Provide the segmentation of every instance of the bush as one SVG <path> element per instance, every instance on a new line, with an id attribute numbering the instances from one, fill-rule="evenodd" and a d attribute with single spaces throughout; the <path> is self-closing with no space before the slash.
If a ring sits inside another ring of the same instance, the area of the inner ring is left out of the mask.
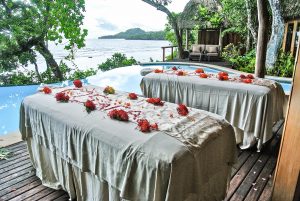
<path id="1" fill-rule="evenodd" d="M 103 63 L 98 65 L 98 68 L 103 71 L 107 71 L 112 69 L 137 64 L 137 62 L 133 57 L 127 58 L 125 54 L 119 53 L 114 53 L 111 58 L 109 58 Z"/>
<path id="2" fill-rule="evenodd" d="M 242 47 L 241 45 L 237 46 L 236 46 L 233 44 L 228 44 L 223 50 L 222 55 L 223 59 L 231 64 L 232 68 L 241 71 L 251 73 L 253 73 L 255 69 L 255 59 L 256 53 L 255 55 L 255 50 L 252 50 L 247 53 L 244 55 L 242 55 L 240 54 Z"/>
<path id="3" fill-rule="evenodd" d="M 292 77 L 293 75 L 294 66 L 295 60 L 293 56 L 289 53 L 286 53 L 282 51 L 280 51 L 278 57 L 278 58 L 275 64 L 274 68 L 270 69 L 268 69 L 267 73 L 270 75 L 284 77 Z"/>

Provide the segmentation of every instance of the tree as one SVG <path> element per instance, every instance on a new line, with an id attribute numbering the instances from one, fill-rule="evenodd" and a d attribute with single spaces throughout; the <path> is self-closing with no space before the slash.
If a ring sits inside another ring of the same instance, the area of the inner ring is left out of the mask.
<path id="1" fill-rule="evenodd" d="M 184 58 L 183 42 L 183 34 L 178 24 L 178 15 L 175 15 L 177 14 L 171 12 L 166 6 L 172 1 L 169 0 L 141 0 L 144 2 L 148 4 L 165 13 L 168 17 L 168 19 L 173 29 L 175 34 L 178 47 L 178 51 L 179 55 L 180 58 Z"/>
<path id="2" fill-rule="evenodd" d="M 256 53 L 256 58 L 255 75 L 258 77 L 263 78 L 265 74 L 265 70 L 266 54 L 268 38 L 268 17 L 269 17 L 267 5 L 267 1 L 263 0 L 257 0 L 257 1 L 258 20 L 259 24 L 258 35 Z"/>
<path id="3" fill-rule="evenodd" d="M 63 77 L 60 69 L 52 54 L 47 47 L 47 41 L 54 41 L 57 43 L 62 43 L 64 38 L 67 42 L 64 48 L 72 52 L 72 48 L 80 48 L 84 46 L 84 39 L 87 34 L 87 30 L 81 29 L 82 22 L 84 17 L 83 14 L 85 7 L 84 0 L 79 0 L 75 1 L 71 0 L 32 0 L 28 1 L 8 0 L 0 0 L 0 59 L 0 70 L 11 70 L 16 68 L 19 64 L 26 65 L 29 63 L 35 64 L 35 60 L 36 56 L 35 51 L 39 52 L 44 58 L 48 66 L 51 70 L 56 78 L 63 81 Z"/>
<path id="4" fill-rule="evenodd" d="M 272 31 L 267 50 L 266 68 L 270 69 L 274 67 L 277 60 L 278 54 L 281 47 L 283 37 L 284 33 L 284 21 L 281 12 L 280 0 L 268 0 L 272 11 L 272 28 L 271 26 Z"/>

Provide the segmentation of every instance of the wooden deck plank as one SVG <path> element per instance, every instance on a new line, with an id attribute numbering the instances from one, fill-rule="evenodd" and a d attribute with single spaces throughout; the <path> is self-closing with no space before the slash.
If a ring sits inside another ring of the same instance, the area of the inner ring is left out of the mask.
<path id="1" fill-rule="evenodd" d="M 17 162 L 4 167 L 0 168 L 0 177 L 1 179 L 1 174 L 3 174 L 3 175 L 12 170 L 13 169 L 25 166 L 32 163 L 31 162 L 28 158 L 27 160 L 23 160 L 17 161 Z"/>
<path id="2" fill-rule="evenodd" d="M 275 175 L 272 175 L 272 176 L 269 180 L 263 191 L 260 196 L 258 201 L 270 201 L 271 199 L 272 192 L 273 180 L 273 176 Z"/>
<path id="3" fill-rule="evenodd" d="M 40 186 L 42 186 L 40 180 L 35 180 L 37 181 L 32 182 L 25 186 L 15 190 L 15 191 L 12 192 L 1 197 L 0 196 L 0 201 L 1 199 L 4 200 L 10 200 L 21 195 L 34 188 Z M 19 199 L 17 200 L 21 200 L 23 199 Z"/>
<path id="4" fill-rule="evenodd" d="M 236 201 L 237 200 L 242 200 L 245 198 L 252 186 L 252 185 L 256 180 L 269 158 L 269 156 L 262 154 L 251 169 L 243 181 L 237 189 L 233 196 L 232 196 L 230 200 Z"/>
<path id="5" fill-rule="evenodd" d="M 260 156 L 261 154 L 260 152 L 256 152 L 256 153 L 251 154 L 249 158 L 248 159 L 238 171 L 235 175 L 231 180 L 230 182 L 230 186 L 228 191 L 227 196 L 225 199 L 225 201 L 230 200 L 230 199 L 240 185 L 255 163 Z"/>
<path id="6" fill-rule="evenodd" d="M 24 201 L 36 201 L 41 199 L 45 197 L 54 192 L 55 192 L 55 190 L 50 188 L 44 188 L 46 189 L 42 190 L 39 192 L 23 200 Z"/>
<path id="7" fill-rule="evenodd" d="M 54 200 L 61 197 L 61 196 L 66 195 L 66 194 L 67 193 L 62 190 L 58 190 L 60 191 L 56 191 L 52 193 L 47 196 L 42 198 L 42 199 L 39 200 L 41 201 L 45 201 Z"/>
<path id="8" fill-rule="evenodd" d="M 10 193 L 22 187 L 27 185 L 32 182 L 37 180 L 39 179 L 35 176 L 35 172 L 31 177 L 25 179 L 14 184 L 6 187 L 1 188 L 0 193 L 0 197 Z"/>
<path id="9" fill-rule="evenodd" d="M 245 200 L 246 201 L 254 201 L 258 200 L 260 196 L 271 176 L 271 175 L 274 171 L 276 164 L 276 158 L 274 157 L 270 157 L 270 158 L 262 171 L 258 178 L 255 182 L 248 194 Z"/>
<path id="10" fill-rule="evenodd" d="M 65 195 L 62 196 L 54 200 L 55 201 L 67 201 L 69 198 L 69 196 Z"/>
<path id="11" fill-rule="evenodd" d="M 34 195 L 48 188 L 48 187 L 41 185 L 41 183 L 38 183 L 38 185 L 27 191 L 23 193 L 18 196 L 17 196 L 10 200 L 11 201 L 18 201 L 23 200 L 27 198 L 29 198 Z"/>
<path id="12" fill-rule="evenodd" d="M 19 182 L 23 182 L 22 181 L 27 179 L 33 176 L 35 176 L 35 171 L 32 171 L 28 173 L 15 178 L 13 178 L 10 180 L 0 185 L 0 190 L 1 188 L 0 192 L 1 192 L 7 188 L 14 185 L 18 184 Z"/>
<path id="13" fill-rule="evenodd" d="M 4 184 L 4 183 L 8 182 L 13 179 L 24 175 L 27 174 L 32 173 L 30 172 L 35 172 L 35 169 L 32 167 L 28 167 L 30 168 L 27 168 L 13 174 L 3 178 L 0 181 L 0 185 Z"/>
<path id="14" fill-rule="evenodd" d="M 233 177 L 242 166 L 250 156 L 251 155 L 251 151 L 245 150 L 244 150 L 240 156 L 239 155 L 237 163 L 233 165 L 232 173 L 231 174 L 231 178 Z"/>
<path id="15" fill-rule="evenodd" d="M 22 151 L 18 154 L 12 156 L 6 160 L 0 160 L 0 166 L 1 168 L 6 166 L 11 164 L 8 163 L 12 163 L 17 162 L 17 160 L 23 157 L 25 157 L 29 158 L 29 153 L 27 151 L 26 149 L 26 151 Z"/>
<path id="16" fill-rule="evenodd" d="M 30 161 L 29 155 L 28 154 L 26 155 L 25 153 L 25 156 L 20 157 L 14 160 L 8 162 L 1 165 L 0 164 L 0 169 L 5 169 L 3 168 L 11 167 L 11 166 L 21 162 L 22 161 Z"/>
<path id="17" fill-rule="evenodd" d="M 32 164 L 30 162 L 28 163 L 27 163 L 24 165 L 10 170 L 5 172 L 6 173 L 1 174 L 0 177 L 0 182 L 1 180 L 1 179 L 7 177 L 16 173 L 23 170 L 28 168 L 32 168 Z"/>

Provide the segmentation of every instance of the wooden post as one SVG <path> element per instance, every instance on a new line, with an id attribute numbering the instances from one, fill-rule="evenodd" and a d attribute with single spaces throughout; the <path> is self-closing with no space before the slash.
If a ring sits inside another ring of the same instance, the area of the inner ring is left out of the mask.
<path id="1" fill-rule="evenodd" d="M 284 36 L 283 40 L 282 47 L 283 52 L 286 52 L 285 48 L 286 44 L 287 35 L 288 29 L 288 23 L 285 23 L 285 29 Z"/>
<path id="2" fill-rule="evenodd" d="M 293 21 L 293 31 L 292 35 L 291 48 L 290 46 L 291 50 L 290 48 L 291 55 L 294 55 L 294 46 L 296 37 L 297 25 L 297 21 Z"/>
<path id="3" fill-rule="evenodd" d="M 173 45 L 171 48 L 171 60 L 173 60 Z"/>
<path id="4" fill-rule="evenodd" d="M 165 60 L 165 49 L 166 48 L 162 47 L 163 51 L 163 63 Z"/>
<path id="5" fill-rule="evenodd" d="M 300 133 L 299 135 L 300 127 L 300 103 L 299 105 L 300 99 L 300 53 L 299 49 L 300 45 L 299 43 L 297 54 L 297 63 L 294 72 L 293 85 L 289 101 L 286 119 L 282 138 L 281 143 L 274 180 L 274 189 L 272 197 L 272 201 L 289 201 L 296 200 L 295 193 L 297 182 L 299 177 L 300 165 Z"/>
<path id="6" fill-rule="evenodd" d="M 266 0 L 257 0 L 257 4 L 258 16 L 259 26 L 257 43 L 256 60 L 255 75 L 258 77 L 263 78 L 265 75 L 265 69 L 266 55 L 268 39 L 268 14 L 267 5 L 268 1 Z"/>
<path id="7" fill-rule="evenodd" d="M 187 51 L 189 48 L 189 37 L 190 33 L 189 29 L 186 29 L 186 38 L 185 45 Z"/>
<path id="8" fill-rule="evenodd" d="M 220 48 L 219 51 L 221 55 L 223 47 L 223 42 L 222 31 L 222 27 L 220 27 L 219 38 L 219 46 Z"/>

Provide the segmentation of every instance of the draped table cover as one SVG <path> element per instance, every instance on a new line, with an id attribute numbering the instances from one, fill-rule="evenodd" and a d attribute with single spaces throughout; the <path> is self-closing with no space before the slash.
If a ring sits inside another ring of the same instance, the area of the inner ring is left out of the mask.
<path id="1" fill-rule="evenodd" d="M 69 193 L 71 199 L 112 201 L 125 200 L 199 200 L 203 201 L 222 200 L 225 196 L 232 165 L 236 159 L 236 149 L 233 129 L 230 124 L 217 115 L 208 112 L 190 108 L 188 116 L 183 117 L 171 112 L 176 111 L 177 104 L 166 103 L 161 107 L 146 102 L 144 98 L 140 97 L 136 100 L 129 100 L 126 93 L 118 92 L 113 95 L 105 95 L 102 88 L 91 86 L 87 86 L 80 89 L 53 89 L 52 94 L 64 90 L 69 90 L 70 99 L 69 103 L 58 103 L 53 96 L 40 93 L 27 97 L 23 100 L 20 110 L 20 129 L 23 140 L 27 141 L 28 148 L 33 165 L 36 169 L 36 174 L 42 181 L 44 185 L 57 189 L 63 189 Z M 135 116 L 130 115 L 128 123 L 110 119 L 107 114 L 111 106 L 87 113 L 81 102 L 91 98 L 100 105 L 103 99 L 108 100 L 115 105 L 126 103 L 127 107 L 122 108 L 128 112 L 142 108 L 141 117 L 157 122 L 160 130 L 147 133 L 139 131 L 134 120 Z M 79 91 L 82 95 L 75 96 Z"/>
<path id="2" fill-rule="evenodd" d="M 241 83 L 237 77 L 235 81 L 221 81 L 216 78 L 211 78 L 207 79 L 201 78 L 198 75 L 192 74 L 185 76 L 178 76 L 173 72 L 167 73 L 151 73 L 143 77 L 140 86 L 145 97 L 160 97 L 162 100 L 174 103 L 183 103 L 190 107 L 196 108 L 214 113 L 223 117 L 234 126 L 237 144 L 240 144 L 240 148 L 245 149 L 256 144 L 259 151 L 263 144 L 273 137 L 272 129 L 274 123 L 283 118 L 283 114 L 284 92 L 280 84 L 274 81 L 259 79 L 255 79 L 253 84 Z"/>

